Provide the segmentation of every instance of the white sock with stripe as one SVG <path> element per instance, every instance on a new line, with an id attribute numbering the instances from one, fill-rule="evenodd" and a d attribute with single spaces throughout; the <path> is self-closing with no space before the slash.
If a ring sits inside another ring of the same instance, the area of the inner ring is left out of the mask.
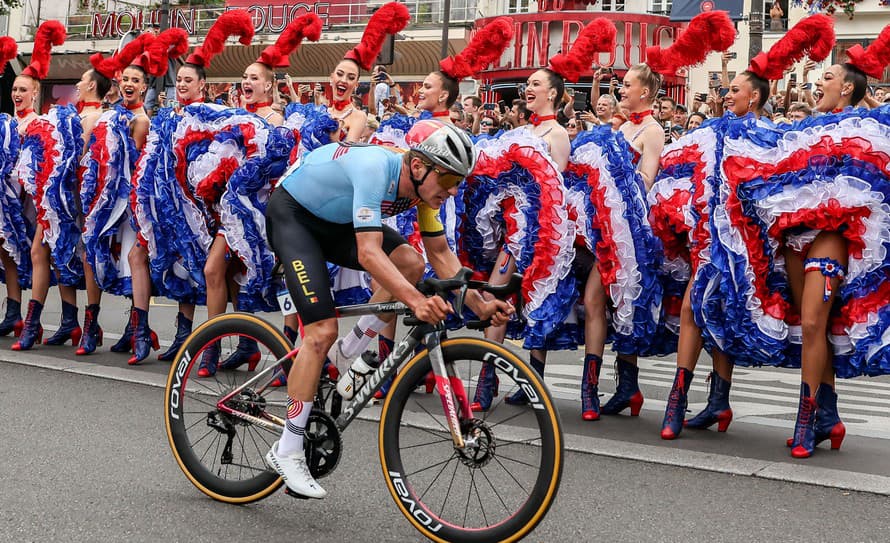
<path id="1" fill-rule="evenodd" d="M 287 408 L 287 416 L 286 425 L 278 445 L 278 456 L 289 456 L 298 452 L 303 453 L 305 428 L 312 408 L 312 402 L 304 402 L 288 397 Z"/>
<path id="2" fill-rule="evenodd" d="M 345 336 L 340 343 L 340 352 L 345 358 L 352 359 L 356 358 L 362 354 L 372 339 L 376 337 L 381 329 L 386 326 L 387 322 L 380 319 L 375 315 L 366 315 L 361 317 L 350 333 Z"/>

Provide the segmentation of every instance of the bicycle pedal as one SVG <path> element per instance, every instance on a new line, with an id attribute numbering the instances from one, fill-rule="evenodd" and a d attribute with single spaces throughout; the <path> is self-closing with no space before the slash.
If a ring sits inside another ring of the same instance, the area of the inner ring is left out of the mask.
<path id="1" fill-rule="evenodd" d="M 296 499 L 307 500 L 311 499 L 310 498 L 306 496 L 297 493 L 293 491 L 288 487 L 285 484 L 285 488 L 284 493 Z"/>

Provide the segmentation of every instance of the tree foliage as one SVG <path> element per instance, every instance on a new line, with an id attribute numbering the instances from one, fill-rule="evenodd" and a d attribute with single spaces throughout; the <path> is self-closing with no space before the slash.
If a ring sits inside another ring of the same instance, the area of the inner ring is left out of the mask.
<path id="1" fill-rule="evenodd" d="M 0 15 L 5 15 L 9 13 L 12 9 L 20 7 L 23 5 L 23 0 L 0 0 Z"/>

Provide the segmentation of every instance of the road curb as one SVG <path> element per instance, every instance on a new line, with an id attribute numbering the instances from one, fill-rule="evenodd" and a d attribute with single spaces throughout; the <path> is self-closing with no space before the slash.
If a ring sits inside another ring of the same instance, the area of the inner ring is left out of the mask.
<path id="1" fill-rule="evenodd" d="M 734 475 L 811 485 L 890 496 L 890 477 L 808 465 L 776 462 L 711 453 L 656 446 L 568 433 L 565 437 L 565 448 L 570 451 L 612 458 Z M 132 369 L 113 367 L 87 362 L 74 361 L 29 353 L 26 358 L 13 358 L 14 353 L 0 351 L 0 362 L 21 365 L 160 388 L 166 387 L 166 375 L 136 372 Z M 379 421 L 379 406 L 370 406 L 357 418 L 373 422 Z"/>

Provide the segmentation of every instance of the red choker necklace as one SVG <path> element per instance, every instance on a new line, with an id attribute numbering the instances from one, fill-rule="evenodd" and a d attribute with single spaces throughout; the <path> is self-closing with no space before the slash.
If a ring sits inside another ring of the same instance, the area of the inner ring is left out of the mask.
<path id="1" fill-rule="evenodd" d="M 332 105 L 332 109 L 339 111 L 344 110 L 352 104 L 351 98 L 346 100 L 333 100 Z"/>
<path id="2" fill-rule="evenodd" d="M 124 107 L 128 110 L 132 111 L 135 110 L 142 108 L 144 104 L 140 100 L 140 102 L 132 104 L 128 104 L 124 103 Z"/>
<path id="3" fill-rule="evenodd" d="M 271 101 L 262 102 L 250 103 L 246 104 L 246 108 L 248 112 L 252 113 L 256 113 L 260 109 L 264 107 L 269 107 L 272 103 Z"/>
<path id="4" fill-rule="evenodd" d="M 644 111 L 636 113 L 629 113 L 629 121 L 633 124 L 638 125 L 642 123 L 645 118 L 653 113 L 653 109 L 649 109 Z"/>
<path id="5" fill-rule="evenodd" d="M 555 114 L 540 116 L 536 114 L 532 114 L 529 121 L 532 125 L 536 127 L 546 121 L 555 119 L 556 115 Z"/>
<path id="6" fill-rule="evenodd" d="M 831 113 L 838 113 L 843 112 L 845 108 L 840 108 L 840 107 L 832 110 Z"/>
<path id="7" fill-rule="evenodd" d="M 198 99 L 194 100 L 183 100 L 179 102 L 179 107 L 183 107 L 196 103 L 202 103 L 204 99 Z"/>
<path id="8" fill-rule="evenodd" d="M 76 106 L 78 113 L 81 113 L 84 109 L 92 107 L 101 109 L 101 102 L 88 102 L 78 101 Z"/>
<path id="9" fill-rule="evenodd" d="M 447 110 L 442 110 L 444 111 L 438 111 L 432 112 L 432 116 L 433 118 L 442 117 L 449 117 L 451 111 Z"/>
<path id="10" fill-rule="evenodd" d="M 34 108 L 28 108 L 18 111 L 16 111 L 16 116 L 20 119 L 24 118 L 36 110 L 32 109 Z"/>

